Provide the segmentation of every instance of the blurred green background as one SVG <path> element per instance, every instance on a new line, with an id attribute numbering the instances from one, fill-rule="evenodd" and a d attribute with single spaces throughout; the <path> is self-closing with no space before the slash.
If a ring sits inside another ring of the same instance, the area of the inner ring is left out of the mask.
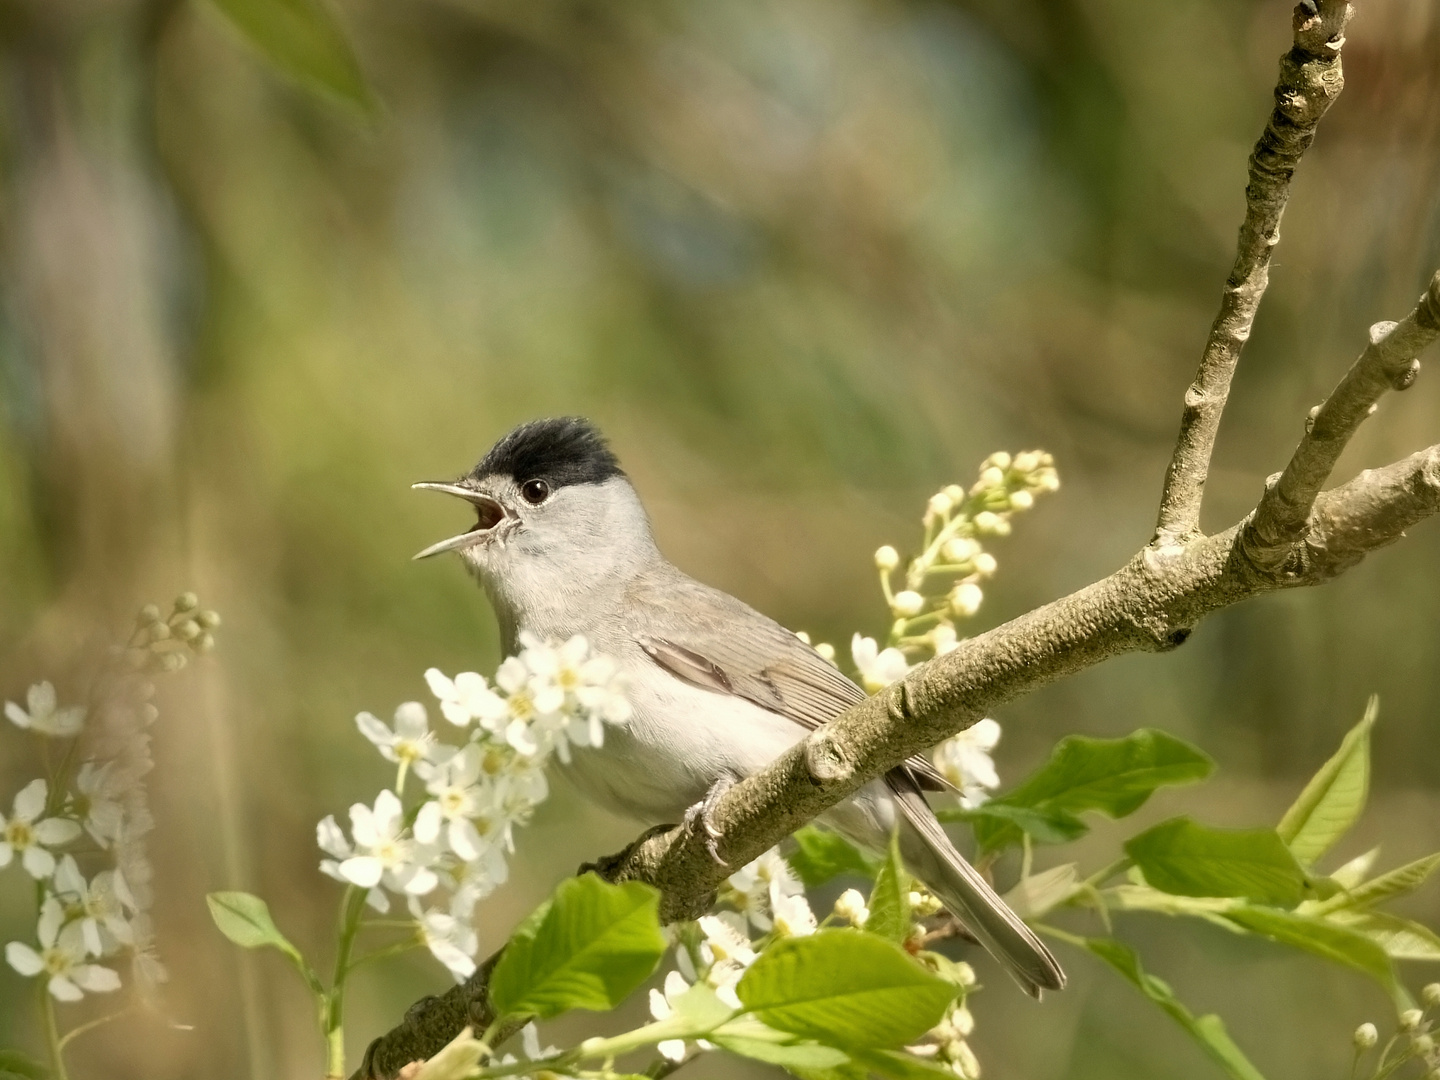
<path id="1" fill-rule="evenodd" d="M 351 720 L 424 695 L 423 668 L 490 670 L 499 658 L 490 611 L 457 564 L 408 562 L 464 515 L 407 485 L 461 473 L 512 424 L 543 414 L 586 413 L 606 430 L 651 510 L 664 549 L 682 568 L 827 641 L 885 628 L 869 554 L 882 541 L 913 548 L 924 498 L 996 449 L 1053 451 L 1065 486 L 1018 521 L 975 627 L 989 626 L 1108 573 L 1147 539 L 1180 407 L 1234 250 L 1248 151 L 1264 122 L 1290 7 L 1264 0 L 720 0 L 606 4 L 577 0 L 344 0 L 338 10 L 378 104 L 369 116 L 281 78 L 211 6 L 171 0 L 6 0 L 0 7 L 0 694 L 15 699 L 37 677 L 75 686 L 69 658 L 96 627 L 124 628 L 137 605 L 193 587 L 225 616 L 217 652 L 165 687 L 153 778 L 160 948 L 173 970 L 167 1008 L 190 1032 L 140 1016 L 75 1044 L 77 1078 L 313 1078 L 323 1068 L 308 1001 L 275 956 L 241 956 L 209 926 L 201 894 L 225 886 L 262 892 L 302 948 L 325 949 L 339 887 L 316 873 L 315 820 L 375 794 L 389 775 Z M 1440 848 L 1440 527 L 1430 523 L 1328 588 L 1266 598 L 1212 618 L 1175 654 L 1120 659 L 1004 708 L 1000 774 L 1017 779 L 1068 732 L 1113 735 L 1153 724 L 1199 743 L 1222 763 L 1219 778 L 1146 807 L 1154 819 L 1187 809 L 1218 825 L 1271 823 L 1376 691 L 1382 696 L 1372 809 L 1342 856 L 1384 839 L 1390 864 Z M 1345 50 L 1348 85 L 1297 178 L 1269 293 L 1236 382 L 1209 486 L 1207 524 L 1220 528 L 1246 512 L 1374 321 L 1402 316 L 1440 260 L 1440 8 L 1431 0 L 1365 0 Z M 1271 1079 L 1345 1076 L 1354 1024 L 1386 1018 L 1387 1002 L 1361 979 L 1256 941 L 1133 915 L 1118 928 L 1197 1012 L 1216 1010 Z M 1129 987 L 1068 951 L 1073 988 L 1035 1007 L 982 959 L 976 1047 L 989 1077 L 1217 1076 L 1213 1066 Z M 581 860 L 622 846 L 635 828 L 584 809 L 562 788 L 520 836 L 513 881 L 479 909 L 487 948 Z M 1366 426 L 1341 465 L 1346 476 L 1432 443 L 1440 433 L 1440 380 L 1425 377 Z M 449 977 L 421 955 L 359 977 L 349 1025 L 354 1053 Z M 0 967 L 0 1045 L 33 1043 L 29 984 Z M 0 806 L 37 770 L 25 739 L 0 733 Z M 31 934 L 23 878 L 0 874 L 0 940 Z M 716 1060 L 687 1067 L 699 1078 L 763 1071 Z M 1440 922 L 1434 885 L 1405 910 Z M 557 1025 L 557 1040 L 602 1027 L 603 1016 Z M 1111 852 L 1103 827 L 1089 844 L 1096 865 Z"/>

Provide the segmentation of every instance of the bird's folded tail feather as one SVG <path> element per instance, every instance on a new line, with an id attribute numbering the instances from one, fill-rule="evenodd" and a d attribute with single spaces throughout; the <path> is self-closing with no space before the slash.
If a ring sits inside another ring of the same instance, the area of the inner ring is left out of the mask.
<path id="1" fill-rule="evenodd" d="M 886 777 L 904 819 L 900 826 L 901 854 L 910 869 L 946 907 L 1007 970 L 1027 993 L 1039 999 L 1043 989 L 1063 989 L 1067 978 L 1054 956 L 1033 931 L 1011 910 L 975 868 L 971 866 L 956 849 L 920 793 Z"/>

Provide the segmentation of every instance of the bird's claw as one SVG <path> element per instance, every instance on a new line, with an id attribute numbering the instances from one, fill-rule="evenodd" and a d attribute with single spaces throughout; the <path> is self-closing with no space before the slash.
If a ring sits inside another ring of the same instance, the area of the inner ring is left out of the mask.
<path id="1" fill-rule="evenodd" d="M 703 798 L 688 809 L 684 816 L 685 827 L 692 829 L 698 823 L 705 835 L 706 850 L 717 865 L 728 868 L 728 862 L 719 854 L 718 841 L 723 834 L 714 824 L 713 815 L 719 800 L 735 783 L 734 777 L 723 775 L 714 782 Z"/>

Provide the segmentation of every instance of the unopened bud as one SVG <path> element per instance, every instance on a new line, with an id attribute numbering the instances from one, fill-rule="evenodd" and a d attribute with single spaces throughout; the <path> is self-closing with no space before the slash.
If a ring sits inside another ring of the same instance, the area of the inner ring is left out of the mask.
<path id="1" fill-rule="evenodd" d="M 168 671 L 178 671 L 186 665 L 186 657 L 181 651 L 166 651 L 157 655 L 162 669 Z"/>
<path id="2" fill-rule="evenodd" d="M 1008 523 L 993 512 L 986 510 L 977 514 L 974 519 L 974 524 L 977 531 L 983 534 L 1004 535 L 1010 531 Z"/>
<path id="3" fill-rule="evenodd" d="M 959 505 L 965 501 L 965 491 L 959 484 L 950 484 L 943 489 L 945 494 L 949 497 L 954 505 Z"/>
<path id="4" fill-rule="evenodd" d="M 196 617 L 201 626 L 207 629 L 213 629 L 218 627 L 221 623 L 221 617 L 218 612 L 211 610 L 207 610 L 199 613 Z"/>
<path id="5" fill-rule="evenodd" d="M 156 622 L 149 627 L 148 634 L 152 642 L 161 641 L 171 638 L 171 627 L 167 624 L 163 622 Z"/>
<path id="6" fill-rule="evenodd" d="M 1040 472 L 1033 478 L 1032 485 L 1038 490 L 1046 492 L 1053 492 L 1059 489 L 1060 485 L 1058 474 L 1051 468 Z"/>
<path id="7" fill-rule="evenodd" d="M 138 707 L 138 713 L 143 723 L 147 725 L 153 724 L 159 718 L 159 712 L 157 707 L 153 703 L 145 702 Z"/>
<path id="8" fill-rule="evenodd" d="M 193 619 L 188 619 L 179 623 L 175 628 L 175 634 L 182 640 L 189 642 L 199 637 L 202 632 L 199 622 Z"/>
<path id="9" fill-rule="evenodd" d="M 1358 1026 L 1353 1035 L 1353 1042 L 1355 1047 L 1360 1050 L 1364 1050 L 1374 1047 L 1378 1040 L 1378 1032 L 1375 1024 L 1367 1022 Z"/>
<path id="10" fill-rule="evenodd" d="M 158 607 L 154 604 L 146 604 L 140 611 L 137 616 L 137 623 L 143 627 L 158 622 L 161 618 L 161 614 Z"/>
<path id="11" fill-rule="evenodd" d="M 994 573 L 997 567 L 997 563 L 994 556 L 986 552 L 980 552 L 974 557 L 973 562 L 976 572 L 984 576 L 988 576 Z"/>
<path id="12" fill-rule="evenodd" d="M 1016 455 L 1013 461 L 1012 466 L 1015 471 L 1022 474 L 1028 474 L 1036 470 L 1041 465 L 1041 454 L 1036 451 L 1025 451 Z"/>
<path id="13" fill-rule="evenodd" d="M 1429 1008 L 1434 1008 L 1440 1005 L 1440 983 L 1431 983 L 1424 986 L 1421 992 L 1421 1001 Z"/>
<path id="14" fill-rule="evenodd" d="M 930 643 L 937 655 L 943 655 L 955 649 L 959 643 L 955 628 L 950 623 L 939 623 L 929 634 Z"/>
<path id="15" fill-rule="evenodd" d="M 885 545 L 876 550 L 874 557 L 876 567 L 883 572 L 893 571 L 899 564 L 899 554 L 893 546 Z"/>
<path id="16" fill-rule="evenodd" d="M 980 1065 L 973 1051 L 968 1044 L 962 1041 L 955 1044 L 952 1052 L 955 1071 L 965 1080 L 979 1080 L 981 1074 Z"/>
<path id="17" fill-rule="evenodd" d="M 174 602 L 174 607 L 177 612 L 188 612 L 194 610 L 198 605 L 198 598 L 194 592 L 186 592 L 179 595 Z"/>
<path id="18" fill-rule="evenodd" d="M 201 634 L 191 643 L 196 652 L 205 653 L 213 650 L 215 643 L 213 636 L 207 632 Z"/>
<path id="19" fill-rule="evenodd" d="M 1000 468 L 992 466 L 981 471 L 977 485 L 983 488 L 994 488 L 1002 486 L 1005 481 L 1004 473 Z"/>
<path id="20" fill-rule="evenodd" d="M 928 504 L 929 512 L 937 516 L 944 516 L 949 514 L 953 507 L 953 502 L 945 492 L 941 491 L 930 497 Z"/>
<path id="21" fill-rule="evenodd" d="M 937 898 L 927 892 L 916 890 L 909 893 L 908 901 L 913 912 L 916 916 L 923 918 L 936 914 L 944 907 Z"/>
<path id="22" fill-rule="evenodd" d="M 954 1009 L 950 1018 L 950 1022 L 962 1037 L 968 1037 L 973 1033 L 975 1025 L 973 1014 L 962 1004 Z"/>
<path id="23" fill-rule="evenodd" d="M 852 888 L 844 891 L 837 899 L 834 906 L 834 911 L 836 915 L 856 926 L 863 926 L 869 916 L 869 912 L 862 894 L 857 890 Z"/>
<path id="24" fill-rule="evenodd" d="M 833 645 L 822 641 L 814 646 L 815 651 L 825 660 L 831 663 L 835 663 L 836 651 Z"/>
<path id="25" fill-rule="evenodd" d="M 965 537 L 955 537 L 945 542 L 942 548 L 943 555 L 950 563 L 963 564 L 977 557 L 980 553 L 980 545 L 973 538 Z"/>
<path id="26" fill-rule="evenodd" d="M 1399 1029 L 1403 1032 L 1411 1032 L 1417 1030 L 1423 1018 L 1423 1012 L 1419 1009 L 1409 1009 L 1401 1013 L 1399 1019 Z"/>
<path id="27" fill-rule="evenodd" d="M 983 599 L 983 593 L 979 586 L 972 582 L 962 582 L 949 594 L 949 605 L 952 612 L 959 617 L 971 617 L 978 611 Z"/>
<path id="28" fill-rule="evenodd" d="M 1012 461 L 1011 455 L 1007 452 L 1003 451 L 999 451 L 990 455 L 986 460 L 985 465 L 1002 471 L 1011 467 Z"/>
<path id="29" fill-rule="evenodd" d="M 1417 1056 L 1428 1057 L 1435 1051 L 1435 1041 L 1429 1033 L 1419 1033 L 1412 1036 L 1411 1044 L 1412 1049 Z"/>
<path id="30" fill-rule="evenodd" d="M 904 617 L 912 617 L 919 614 L 923 610 L 925 603 L 924 597 L 918 592 L 911 590 L 904 590 L 894 595 L 892 603 L 892 610 L 894 614 Z"/>
<path id="31" fill-rule="evenodd" d="M 1034 496 L 1027 490 L 1022 489 L 1011 493 L 1009 500 L 1011 508 L 1018 511 L 1026 510 L 1032 507 L 1034 502 Z"/>

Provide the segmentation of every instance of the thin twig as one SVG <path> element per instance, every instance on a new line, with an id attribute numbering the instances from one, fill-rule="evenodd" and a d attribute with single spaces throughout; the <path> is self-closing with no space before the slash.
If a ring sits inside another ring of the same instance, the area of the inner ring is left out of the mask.
<path id="1" fill-rule="evenodd" d="M 1333 471 L 1336 462 L 1362 422 L 1375 411 L 1379 398 L 1388 390 L 1403 390 L 1412 385 L 1419 371 L 1418 355 L 1440 335 L 1440 272 L 1436 273 L 1414 310 L 1398 323 L 1380 322 L 1371 327 L 1369 344 L 1323 404 L 1312 410 L 1306 422 L 1305 433 L 1282 474 L 1268 483 L 1245 540 L 1248 554 L 1262 565 L 1279 565 L 1303 536 L 1316 498 Z"/>
<path id="2" fill-rule="evenodd" d="M 1239 233 L 1236 256 L 1194 380 L 1185 395 L 1180 431 L 1165 480 L 1154 541 L 1159 548 L 1182 543 L 1198 535 L 1201 504 L 1211 456 L 1231 381 L 1268 283 L 1270 260 L 1279 239 L 1279 224 L 1290 195 L 1290 182 L 1301 157 L 1312 142 L 1320 119 L 1344 87 L 1340 53 L 1352 7 L 1346 0 L 1304 0 L 1295 8 L 1293 48 L 1281 59 L 1273 112 L 1249 160 L 1245 218 Z"/>

